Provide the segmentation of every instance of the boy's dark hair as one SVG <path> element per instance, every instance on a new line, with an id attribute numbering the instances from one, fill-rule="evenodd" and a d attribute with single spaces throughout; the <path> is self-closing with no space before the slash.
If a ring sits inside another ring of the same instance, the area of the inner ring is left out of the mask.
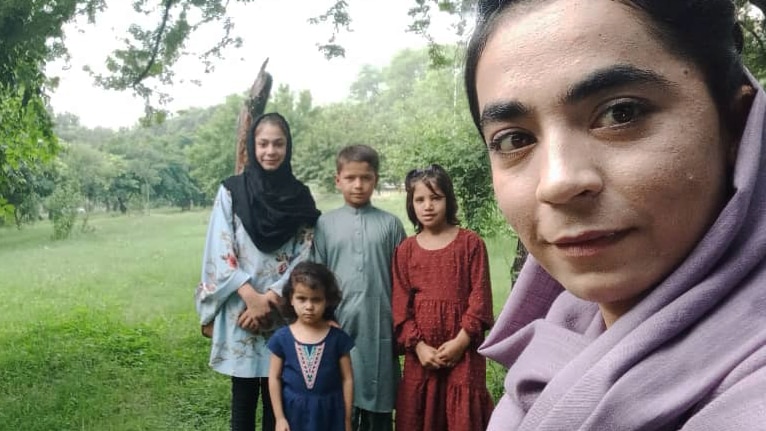
<path id="1" fill-rule="evenodd" d="M 422 182 L 431 192 L 436 193 L 435 189 L 439 188 L 446 198 L 446 223 L 457 226 L 460 222 L 457 216 L 458 205 L 451 179 L 446 171 L 439 164 L 433 164 L 423 169 L 413 169 L 405 176 L 406 202 L 406 207 L 408 218 L 413 224 L 417 233 L 421 232 L 423 227 L 416 215 L 414 208 L 413 197 L 416 183 Z"/>
<path id="2" fill-rule="evenodd" d="M 324 291 L 326 302 L 326 307 L 322 317 L 326 320 L 335 320 L 335 311 L 342 297 L 342 295 L 334 273 L 323 264 L 307 261 L 305 261 L 297 264 L 291 273 L 288 281 L 283 290 L 283 297 L 285 301 L 283 313 L 288 322 L 294 322 L 297 318 L 295 311 L 290 303 L 294 292 L 294 288 L 295 284 L 300 283 L 313 290 L 320 289 Z"/>
<path id="3" fill-rule="evenodd" d="M 733 0 L 618 0 L 637 10 L 637 16 L 644 19 L 648 34 L 654 37 L 672 53 L 697 65 L 706 77 L 707 87 L 715 102 L 720 116 L 729 129 L 740 127 L 730 119 L 732 102 L 740 86 L 746 82 L 745 72 L 740 55 L 744 42 L 741 28 L 738 24 L 735 6 Z M 517 5 L 530 5 L 544 0 L 480 0 L 477 9 L 477 24 L 467 48 L 464 73 L 465 87 L 472 117 L 481 135 L 476 81 L 477 66 L 488 40 L 498 27 L 505 13 Z M 740 133 L 739 129 L 730 131 Z"/>
<path id="4" fill-rule="evenodd" d="M 336 158 L 336 172 L 339 174 L 345 164 L 351 162 L 364 162 L 370 165 L 377 176 L 379 172 L 379 167 L 380 163 L 377 151 L 368 145 L 359 144 L 344 147 L 339 152 Z"/>

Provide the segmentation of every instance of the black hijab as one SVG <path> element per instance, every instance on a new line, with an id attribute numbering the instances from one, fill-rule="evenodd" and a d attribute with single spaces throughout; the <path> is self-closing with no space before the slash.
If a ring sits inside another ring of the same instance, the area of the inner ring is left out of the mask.
<path id="1" fill-rule="evenodd" d="M 273 252 L 292 238 L 303 225 L 314 226 L 320 213 L 308 188 L 294 176 L 291 167 L 292 139 L 287 121 L 279 113 L 269 113 L 256 118 L 248 131 L 246 143 L 248 155 L 248 161 L 242 173 L 225 179 L 222 184 L 231 192 L 233 211 L 240 219 L 251 240 L 260 251 L 267 253 Z M 263 121 L 280 126 L 286 137 L 286 155 L 281 165 L 274 171 L 265 171 L 255 158 L 255 133 L 258 126 Z"/>

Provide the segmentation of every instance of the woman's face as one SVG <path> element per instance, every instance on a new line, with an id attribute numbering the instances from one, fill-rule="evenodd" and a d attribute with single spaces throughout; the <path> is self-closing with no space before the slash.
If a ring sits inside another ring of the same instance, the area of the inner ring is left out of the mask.
<path id="1" fill-rule="evenodd" d="M 579 297 L 599 303 L 608 325 L 637 302 L 643 293 L 658 283 L 683 261 L 714 220 L 725 198 L 725 134 L 699 68 L 671 54 L 647 31 L 641 12 L 613 0 L 555 0 L 524 5 L 508 11 L 489 39 L 478 65 L 476 79 L 482 130 L 489 150 L 495 191 L 502 211 L 525 245 L 545 269 L 567 289 Z"/>
<path id="2" fill-rule="evenodd" d="M 283 131 L 278 125 L 265 121 L 257 126 L 255 133 L 255 156 L 257 161 L 265 171 L 273 171 L 279 168 L 286 156 L 287 146 L 287 139 Z"/>

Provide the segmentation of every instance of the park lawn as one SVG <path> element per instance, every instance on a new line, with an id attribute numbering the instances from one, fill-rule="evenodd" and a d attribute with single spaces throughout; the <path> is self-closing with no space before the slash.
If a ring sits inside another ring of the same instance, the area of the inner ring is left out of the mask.
<path id="1" fill-rule="evenodd" d="M 210 209 L 180 213 L 172 210 L 157 210 L 148 215 L 96 215 L 89 222 L 92 232 L 76 232 L 70 240 L 51 242 L 52 226 L 44 221 L 18 231 L 14 228 L 0 228 L 0 409 L 0 429 L 32 431 L 44 430 L 228 430 L 229 380 L 207 368 L 209 341 L 200 336 L 193 298 Z M 509 267 L 515 243 L 504 238 L 488 239 L 497 312 L 507 296 Z M 410 232 L 401 195 L 374 197 L 375 204 L 398 214 Z M 490 387 L 495 394 L 501 384 L 502 370 L 494 365 L 489 371 Z M 325 211 L 341 204 L 340 195 L 319 197 L 319 207 Z"/>

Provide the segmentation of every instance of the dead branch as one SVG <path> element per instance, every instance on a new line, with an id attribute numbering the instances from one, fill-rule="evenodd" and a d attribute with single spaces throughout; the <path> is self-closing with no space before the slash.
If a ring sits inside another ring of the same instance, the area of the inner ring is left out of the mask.
<path id="1" fill-rule="evenodd" d="M 265 71 L 268 61 L 268 57 L 263 63 L 259 72 L 249 91 L 248 96 L 245 100 L 240 112 L 238 120 L 238 127 L 236 149 L 235 174 L 241 173 L 248 162 L 248 157 L 246 143 L 248 131 L 250 128 L 254 119 L 263 114 L 269 97 L 273 80 L 270 74 Z"/>

